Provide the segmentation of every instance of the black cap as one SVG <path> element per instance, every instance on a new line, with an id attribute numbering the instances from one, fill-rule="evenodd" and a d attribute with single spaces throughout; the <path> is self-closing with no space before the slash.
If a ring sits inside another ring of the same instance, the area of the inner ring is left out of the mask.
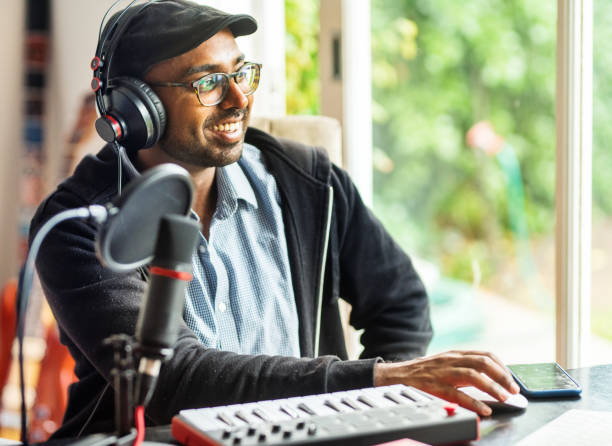
<path id="1" fill-rule="evenodd" d="M 122 18 L 122 22 L 127 24 L 124 32 L 116 36 L 111 36 L 109 43 L 112 49 L 114 37 L 119 37 L 111 61 L 109 77 L 122 76 L 130 76 L 142 79 L 149 69 L 159 62 L 178 56 L 193 49 L 223 29 L 229 28 L 235 37 L 251 34 L 257 30 L 257 22 L 252 16 L 244 14 L 229 14 L 211 7 L 184 0 L 159 0 L 145 4 L 141 3 L 130 7 L 127 14 Z M 105 26 L 104 35 L 110 25 L 114 24 L 117 18 L 124 10 L 114 14 Z M 121 24 L 115 30 L 120 32 Z"/>

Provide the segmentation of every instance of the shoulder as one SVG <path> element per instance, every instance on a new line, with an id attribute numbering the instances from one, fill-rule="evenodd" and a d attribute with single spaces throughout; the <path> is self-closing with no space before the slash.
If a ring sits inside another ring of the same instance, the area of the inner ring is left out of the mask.
<path id="1" fill-rule="evenodd" d="M 113 156 L 112 150 L 106 147 L 95 156 L 89 155 L 84 158 L 76 168 L 74 173 L 59 184 L 54 192 L 45 198 L 38 208 L 32 220 L 30 228 L 31 235 L 35 234 L 40 226 L 54 215 L 62 211 L 89 205 L 107 203 L 116 194 L 117 180 L 116 176 L 117 168 L 116 160 Z"/>
<path id="2" fill-rule="evenodd" d="M 320 147 L 309 146 L 286 138 L 277 138 L 267 133 L 255 128 L 249 127 L 246 135 L 245 142 L 254 146 L 262 152 L 264 157 L 274 163 L 280 163 L 303 174 L 310 176 L 319 181 L 328 182 L 329 176 L 331 172 L 331 163 L 325 149 Z"/>

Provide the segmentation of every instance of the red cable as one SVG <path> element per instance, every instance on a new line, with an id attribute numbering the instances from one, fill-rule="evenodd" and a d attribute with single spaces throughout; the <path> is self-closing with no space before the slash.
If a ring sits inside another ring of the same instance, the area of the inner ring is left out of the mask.
<path id="1" fill-rule="evenodd" d="M 140 446 L 143 442 L 145 434 L 145 425 L 144 410 L 144 406 L 137 406 L 135 409 L 135 418 L 136 428 L 137 432 L 136 437 L 133 443 L 133 446 Z"/>

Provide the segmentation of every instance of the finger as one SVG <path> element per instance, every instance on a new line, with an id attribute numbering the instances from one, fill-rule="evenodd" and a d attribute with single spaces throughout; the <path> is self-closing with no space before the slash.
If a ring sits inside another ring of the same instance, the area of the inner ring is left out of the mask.
<path id="1" fill-rule="evenodd" d="M 513 393 L 518 393 L 518 387 L 514 381 L 512 375 L 506 367 L 500 364 L 488 355 L 469 354 L 463 357 L 459 362 L 461 366 L 474 368 L 476 370 L 487 375 L 491 379 L 503 387 L 507 391 Z"/>
<path id="2" fill-rule="evenodd" d="M 492 409 L 482 402 L 469 396 L 463 392 L 449 386 L 445 386 L 441 387 L 428 389 L 428 392 L 438 397 L 450 402 L 456 403 L 465 408 L 473 411 L 482 416 L 488 416 L 492 414 Z"/>
<path id="3" fill-rule="evenodd" d="M 507 375 L 511 380 L 510 390 L 514 393 L 518 393 L 520 389 L 514 380 L 512 374 L 509 369 L 506 365 L 498 356 L 493 353 L 488 351 L 472 350 L 466 350 L 462 352 L 466 355 L 475 355 L 486 356 L 490 358 L 498 364 L 499 364 L 502 369 L 506 371 Z"/>
<path id="4" fill-rule="evenodd" d="M 484 374 L 480 373 L 473 369 L 469 368 L 457 368 L 456 371 L 461 373 L 465 382 L 487 393 L 500 401 L 505 401 L 510 396 L 507 390 Z"/>
<path id="5" fill-rule="evenodd" d="M 493 353 L 488 351 L 474 350 L 464 350 L 460 352 L 464 355 L 469 355 L 486 356 L 490 358 L 497 363 L 503 368 L 505 369 L 506 367 L 503 361 Z"/>

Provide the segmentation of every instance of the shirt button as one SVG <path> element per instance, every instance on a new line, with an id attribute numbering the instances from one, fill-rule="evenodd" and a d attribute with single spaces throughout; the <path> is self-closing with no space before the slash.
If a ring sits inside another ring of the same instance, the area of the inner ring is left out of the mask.
<path id="1" fill-rule="evenodd" d="M 218 310 L 221 312 L 225 312 L 227 307 L 225 303 L 221 302 L 218 306 Z"/>
<path id="2" fill-rule="evenodd" d="M 206 247 L 203 245 L 199 245 L 199 247 L 198 248 L 200 253 L 204 254 L 206 251 Z"/>

